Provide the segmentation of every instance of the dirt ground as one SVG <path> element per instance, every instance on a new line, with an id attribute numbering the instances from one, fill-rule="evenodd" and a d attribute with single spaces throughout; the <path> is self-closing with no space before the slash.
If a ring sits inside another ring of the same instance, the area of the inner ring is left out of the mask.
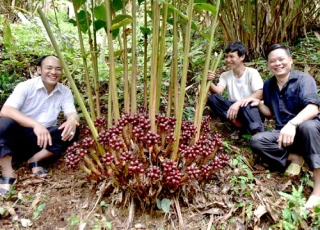
<path id="1" fill-rule="evenodd" d="M 41 179 L 33 177 L 26 165 L 22 165 L 16 170 L 19 178 L 10 197 L 0 200 L 0 229 L 127 229 L 213 229 L 266 229 L 282 220 L 282 210 L 286 207 L 288 202 L 279 195 L 278 191 L 291 193 L 293 184 L 296 188 L 300 185 L 299 178 L 310 174 L 304 167 L 301 177 L 293 178 L 286 177 L 278 173 L 270 173 L 262 166 L 257 159 L 248 149 L 248 141 L 245 137 L 237 141 L 228 139 L 231 131 L 225 125 L 223 131 L 224 139 L 229 143 L 228 147 L 231 158 L 229 165 L 217 172 L 207 184 L 184 199 L 179 199 L 179 206 L 175 206 L 173 199 L 168 214 L 155 207 L 152 211 L 144 210 L 136 204 L 134 208 L 134 214 L 132 223 L 128 224 L 129 210 L 129 202 L 124 203 L 122 193 L 110 189 L 108 181 L 103 181 L 99 183 L 88 181 L 85 174 L 79 170 L 70 170 L 66 166 L 63 158 L 48 165 L 50 177 L 45 179 Z M 311 186 L 305 186 L 304 194 L 308 196 L 311 192 Z M 212 127 L 219 129 L 224 125 L 216 123 Z"/>

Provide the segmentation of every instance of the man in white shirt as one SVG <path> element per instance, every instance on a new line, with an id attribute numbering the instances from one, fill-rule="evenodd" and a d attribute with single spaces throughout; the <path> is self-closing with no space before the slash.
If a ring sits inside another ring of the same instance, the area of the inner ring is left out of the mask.
<path id="1" fill-rule="evenodd" d="M 238 130 L 230 136 L 235 139 L 239 139 L 239 129 L 250 131 L 253 134 L 264 131 L 263 120 L 258 109 L 250 105 L 250 98 L 256 98 L 261 100 L 263 96 L 262 87 L 263 89 L 263 81 L 257 70 L 244 65 L 244 62 L 246 51 L 245 45 L 241 42 L 235 41 L 228 45 L 225 50 L 225 62 L 230 70 L 221 74 L 217 85 L 211 83 L 210 89 L 211 95 L 208 100 L 208 104 L 213 111 L 224 121 L 229 120 Z M 214 72 L 209 71 L 208 76 L 208 80 L 212 81 L 215 77 Z M 221 96 L 226 88 L 227 89 L 228 99 Z"/>
<path id="2" fill-rule="evenodd" d="M 47 171 L 41 166 L 41 161 L 49 157 L 54 156 L 58 157 L 72 142 L 76 135 L 77 127 L 79 123 L 79 118 L 76 111 L 71 90 L 59 83 L 62 74 L 62 70 L 60 62 L 58 58 L 54 56 L 45 56 L 39 60 L 38 72 L 42 75 L 41 76 L 28 80 L 17 85 L 13 92 L 2 107 L 0 121 L 0 163 L 2 175 L 0 178 L 0 195 L 4 195 L 8 193 L 17 176 L 12 167 L 12 157 L 19 159 L 21 161 L 27 160 L 32 173 L 37 176 L 42 177 L 47 175 Z M 61 110 L 65 113 L 66 121 L 62 124 L 57 126 L 57 119 Z"/>

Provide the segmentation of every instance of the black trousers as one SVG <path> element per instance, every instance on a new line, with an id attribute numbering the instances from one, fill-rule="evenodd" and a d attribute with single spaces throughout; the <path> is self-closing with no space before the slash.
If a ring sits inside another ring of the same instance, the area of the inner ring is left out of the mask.
<path id="1" fill-rule="evenodd" d="M 19 162 L 22 162 L 27 160 L 42 149 L 37 144 L 37 137 L 33 131 L 33 128 L 27 128 L 21 126 L 13 120 L 9 118 L 0 118 L 0 159 L 7 155 L 10 155 Z M 46 147 L 47 150 L 53 153 L 55 157 L 60 157 L 62 152 L 64 152 L 68 146 L 72 144 L 79 132 L 77 131 L 72 141 L 65 141 L 61 140 L 61 135 L 63 130 L 58 129 L 59 126 L 55 126 L 47 128 L 51 135 L 52 141 L 52 145 Z"/>
<path id="2" fill-rule="evenodd" d="M 266 160 L 269 165 L 271 170 L 284 171 L 287 165 L 288 165 L 287 160 L 289 153 L 295 153 L 301 155 L 305 160 L 311 170 L 315 168 L 320 168 L 320 121 L 316 119 L 312 120 L 309 120 L 302 123 L 296 128 L 296 133 L 293 145 L 285 148 L 279 148 L 277 141 L 281 130 L 274 130 L 266 132 L 259 133 L 253 136 L 250 141 L 250 146 L 253 152 L 261 156 Z"/>
<path id="3" fill-rule="evenodd" d="M 264 120 L 261 115 L 258 108 L 250 105 L 245 106 L 247 107 L 240 107 L 239 111 L 238 112 L 237 118 L 244 126 L 247 129 L 252 133 L 257 130 L 261 132 L 265 131 L 264 130 L 264 126 L 263 121 Z M 207 103 L 212 110 L 219 116 L 221 120 L 225 121 L 229 120 L 227 118 L 227 112 L 232 104 L 236 103 L 234 102 L 229 101 L 220 95 L 218 94 L 212 94 L 209 98 Z"/>

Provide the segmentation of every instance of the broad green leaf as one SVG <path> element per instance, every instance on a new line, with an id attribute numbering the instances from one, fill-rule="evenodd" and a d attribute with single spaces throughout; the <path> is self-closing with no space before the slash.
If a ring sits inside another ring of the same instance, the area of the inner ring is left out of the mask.
<path id="1" fill-rule="evenodd" d="M 3 35 L 4 45 L 6 48 L 10 50 L 13 42 L 13 37 L 11 31 L 10 24 L 7 19 L 6 21 L 5 19 L 4 24 Z"/>
<path id="2" fill-rule="evenodd" d="M 141 5 L 141 3 L 145 1 L 146 0 L 138 0 L 138 4 Z"/>
<path id="3" fill-rule="evenodd" d="M 174 11 L 181 17 L 185 20 L 188 20 L 188 17 L 179 10 L 176 8 L 171 4 L 166 2 L 167 1 L 161 0 L 160 0 L 161 2 L 168 6 L 168 8 L 173 10 Z"/>
<path id="4" fill-rule="evenodd" d="M 98 20 L 94 21 L 94 27 L 95 31 L 97 31 L 101 29 L 102 28 L 106 28 L 106 22 L 101 20 Z"/>
<path id="5" fill-rule="evenodd" d="M 82 10 L 78 13 L 78 17 L 80 26 L 80 30 L 84 33 L 86 33 L 88 29 L 87 21 L 86 19 L 86 15 L 88 18 L 89 26 L 90 26 L 92 22 L 91 19 L 91 15 L 90 13 L 83 10 Z"/>
<path id="6" fill-rule="evenodd" d="M 122 0 L 112 0 L 112 6 L 115 11 L 118 11 L 122 9 L 123 5 L 123 4 Z"/>
<path id="7" fill-rule="evenodd" d="M 112 25 L 111 30 L 119 28 L 132 23 L 132 17 L 129 15 L 123 14 L 119 14 L 121 15 L 117 15 L 112 21 Z"/>
<path id="8" fill-rule="evenodd" d="M 214 16 L 216 13 L 216 7 L 210 4 L 204 3 L 200 3 L 198 4 L 194 4 L 194 9 L 200 11 L 205 10 L 211 12 Z"/>
<path id="9" fill-rule="evenodd" d="M 140 29 L 144 36 L 145 35 L 150 35 L 151 33 L 151 32 L 150 28 L 144 27 L 140 27 Z"/>
<path id="10" fill-rule="evenodd" d="M 95 7 L 94 10 L 94 15 L 97 20 L 107 21 L 106 20 L 106 10 L 104 4 L 102 4 L 100 5 Z"/>
<path id="11" fill-rule="evenodd" d="M 164 198 L 161 202 L 161 208 L 165 213 L 169 213 L 170 209 L 170 200 L 166 198 Z"/>
<path id="12" fill-rule="evenodd" d="M 112 30 L 112 36 L 113 40 L 116 39 L 119 33 L 120 29 L 118 28 L 119 29 Z"/>
<path id="13" fill-rule="evenodd" d="M 87 0 L 74 0 L 74 6 L 77 11 L 86 1 Z"/>

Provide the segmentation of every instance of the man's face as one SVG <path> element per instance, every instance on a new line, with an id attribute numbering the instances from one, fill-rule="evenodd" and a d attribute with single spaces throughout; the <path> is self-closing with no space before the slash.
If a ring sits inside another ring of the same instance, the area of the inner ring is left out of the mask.
<path id="1" fill-rule="evenodd" d="M 239 57 L 237 51 L 233 52 L 230 52 L 225 55 L 225 62 L 229 70 L 230 69 L 234 69 L 238 67 L 242 64 L 245 57 L 245 55 L 241 55 L 243 56 Z"/>
<path id="2" fill-rule="evenodd" d="M 47 89 L 48 90 L 53 90 L 55 86 L 59 81 L 61 77 L 62 73 L 62 69 L 60 63 L 60 62 L 56 57 L 52 56 L 49 56 L 43 60 L 42 63 L 41 67 L 38 67 L 38 71 L 40 71 L 41 76 L 43 83 Z"/>
<path id="3" fill-rule="evenodd" d="M 268 61 L 267 63 L 270 71 L 277 77 L 286 77 L 289 75 L 291 68 L 292 62 L 292 58 L 288 56 L 288 55 L 284 49 L 277 49 L 272 51 L 271 51 L 268 56 Z"/>

